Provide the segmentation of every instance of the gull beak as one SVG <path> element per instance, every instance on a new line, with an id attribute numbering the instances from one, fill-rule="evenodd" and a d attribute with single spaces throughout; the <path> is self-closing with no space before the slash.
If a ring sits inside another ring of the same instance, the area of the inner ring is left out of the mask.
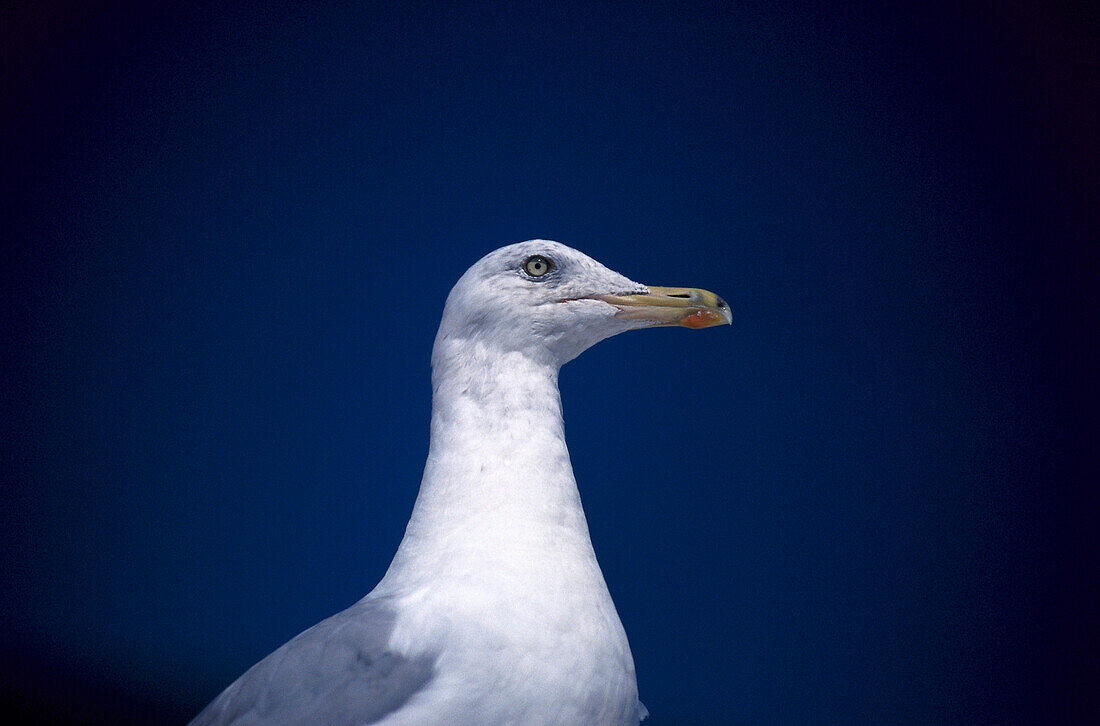
<path id="1" fill-rule="evenodd" d="M 732 323 L 732 313 L 728 304 L 716 294 L 702 289 L 662 287 L 651 286 L 649 294 L 615 295 L 598 295 L 592 297 L 612 305 L 620 310 L 615 317 L 626 319 L 651 321 L 658 326 L 678 325 L 694 329 Z"/>

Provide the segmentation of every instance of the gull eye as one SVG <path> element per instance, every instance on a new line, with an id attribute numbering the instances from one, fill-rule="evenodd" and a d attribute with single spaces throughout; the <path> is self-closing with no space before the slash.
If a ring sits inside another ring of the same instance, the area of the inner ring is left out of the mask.
<path id="1" fill-rule="evenodd" d="M 549 259 L 540 255 L 533 255 L 525 260 L 522 270 L 528 275 L 535 278 L 542 277 L 552 270 L 554 266 L 553 262 Z"/>

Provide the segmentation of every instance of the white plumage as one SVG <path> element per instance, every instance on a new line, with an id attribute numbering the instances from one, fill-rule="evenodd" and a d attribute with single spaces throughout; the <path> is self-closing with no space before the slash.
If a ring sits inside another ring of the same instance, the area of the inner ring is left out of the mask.
<path id="1" fill-rule="evenodd" d="M 599 340 L 632 328 L 674 324 L 698 327 L 730 322 L 729 308 L 714 294 L 692 289 L 646 288 L 559 243 L 536 239 L 493 251 L 466 272 L 449 295 L 433 351 L 431 442 L 420 491 L 403 540 L 382 582 L 360 602 L 295 637 L 244 674 L 197 716 L 193 724 L 383 724 L 393 726 L 408 724 L 636 724 L 647 714 L 638 699 L 633 657 L 593 550 L 565 442 L 557 380 L 559 367 Z"/>

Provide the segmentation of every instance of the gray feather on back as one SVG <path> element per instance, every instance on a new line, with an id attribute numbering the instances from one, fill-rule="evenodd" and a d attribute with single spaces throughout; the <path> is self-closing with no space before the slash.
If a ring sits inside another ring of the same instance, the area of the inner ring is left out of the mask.
<path id="1" fill-rule="evenodd" d="M 225 690 L 191 722 L 191 726 L 225 725 L 242 726 L 259 725 L 326 724 L 333 726 L 375 723 L 404 704 L 431 680 L 435 658 L 429 655 L 408 659 L 386 649 L 394 621 L 394 615 L 385 602 L 377 599 L 366 599 L 303 632 L 256 664 Z"/>

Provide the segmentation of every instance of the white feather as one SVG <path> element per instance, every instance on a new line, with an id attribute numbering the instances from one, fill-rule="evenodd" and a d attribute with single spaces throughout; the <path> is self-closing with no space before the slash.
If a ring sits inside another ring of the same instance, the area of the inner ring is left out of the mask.
<path id="1" fill-rule="evenodd" d="M 560 366 L 603 338 L 645 323 L 617 318 L 613 306 L 586 296 L 646 292 L 646 288 L 557 242 L 534 240 L 496 250 L 462 276 L 449 296 L 433 351 L 431 443 L 419 494 L 402 543 L 381 583 L 359 603 L 299 636 L 253 668 L 215 700 L 194 723 L 377 723 L 395 726 L 406 724 L 636 724 L 646 713 L 638 700 L 634 664 L 628 642 L 593 551 L 565 440 L 558 384 Z M 523 261 L 533 253 L 549 257 L 556 267 L 544 280 L 522 274 Z M 334 698 L 352 706 L 333 708 Z"/>

